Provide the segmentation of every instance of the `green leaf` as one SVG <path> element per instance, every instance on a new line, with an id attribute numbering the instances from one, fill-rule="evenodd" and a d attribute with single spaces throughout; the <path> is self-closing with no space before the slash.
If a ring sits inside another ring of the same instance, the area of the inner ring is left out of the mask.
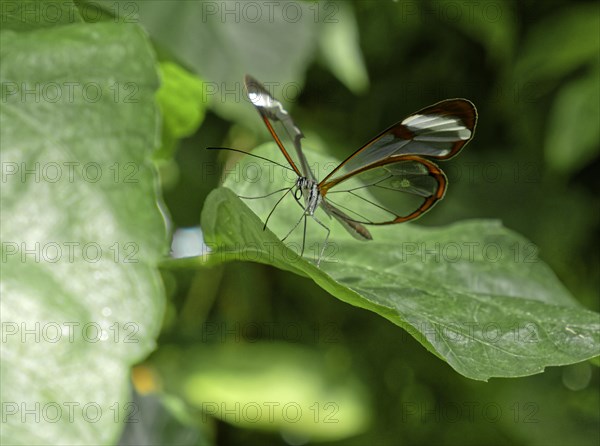
<path id="1" fill-rule="evenodd" d="M 170 52 L 175 58 L 201 76 L 206 86 L 206 95 L 213 109 L 228 120 L 254 116 L 251 109 L 240 107 L 241 102 L 246 104 L 242 81 L 245 74 L 251 74 L 272 87 L 275 95 L 283 99 L 295 98 L 299 88 L 298 82 L 312 57 L 317 41 L 318 24 L 313 6 L 304 2 L 287 1 L 271 3 L 257 2 L 176 2 L 115 0 L 104 0 L 96 3 L 107 5 L 118 4 L 123 8 L 133 4 L 139 13 L 139 19 L 160 47 Z"/>
<path id="2" fill-rule="evenodd" d="M 49 2 L 45 0 L 22 0 L 20 1 L 3 1 L 0 10 L 0 21 L 4 31 L 12 30 L 15 31 L 28 31 L 37 29 L 84 22 L 77 7 L 74 2 L 68 0 L 57 2 Z"/>
<path id="3" fill-rule="evenodd" d="M 600 71 L 596 69 L 590 72 L 588 76 L 569 82 L 558 92 L 550 113 L 545 145 L 546 157 L 551 167 L 557 171 L 567 173 L 571 172 L 582 167 L 597 156 L 600 148 L 600 128 L 598 124 L 600 120 Z"/>
<path id="4" fill-rule="evenodd" d="M 171 391 L 182 396 L 190 405 L 203 411 L 203 420 L 214 417 L 242 428 L 260 429 L 266 431 L 280 431 L 286 436 L 310 439 L 316 441 L 335 441 L 364 432 L 370 425 L 369 407 L 364 388 L 352 373 L 328 358 L 342 358 L 348 353 L 334 349 L 324 354 L 296 345 L 273 342 L 235 343 L 231 342 L 184 349 L 174 346 L 166 346 L 152 356 L 152 365 L 156 367 Z"/>
<path id="5" fill-rule="evenodd" d="M 348 4 L 340 2 L 332 2 L 328 4 L 331 10 L 332 18 L 321 23 L 321 32 L 319 38 L 319 44 L 321 52 L 329 70 L 348 88 L 355 93 L 365 92 L 368 87 L 369 80 L 359 44 L 359 33 L 353 10 Z"/>
<path id="6" fill-rule="evenodd" d="M 160 66 L 161 86 L 156 96 L 163 120 L 162 143 L 161 150 L 155 157 L 170 158 L 175 148 L 177 140 L 194 134 L 204 119 L 206 104 L 206 99 L 202 81 L 197 77 L 173 62 L 162 62 Z"/>
<path id="7" fill-rule="evenodd" d="M 1 32 L 0 77 L 3 86 L 0 116 L 2 159 L 1 211 L 2 215 L 2 364 L 3 444 L 115 444 L 128 412 L 130 366 L 144 358 L 154 348 L 164 309 L 164 291 L 156 265 L 168 249 L 164 219 L 157 203 L 156 171 L 149 157 L 157 145 L 157 111 L 154 99 L 158 84 L 154 55 L 144 32 L 138 26 L 107 24 L 79 24 L 22 33 Z"/>
<path id="8" fill-rule="evenodd" d="M 597 3 L 570 5 L 559 12 L 544 19 L 535 25 L 526 37 L 515 67 L 515 78 L 523 82 L 537 82 L 557 79 L 592 61 L 597 60 L 600 49 L 600 17 Z"/>
<path id="9" fill-rule="evenodd" d="M 600 351 L 600 326 L 598 314 L 581 308 L 550 270 L 538 257 L 536 246 L 494 221 L 469 221 L 442 228 L 426 228 L 410 224 L 370 228 L 374 241 L 357 242 L 337 224 L 318 211 L 316 215 L 331 228 L 331 239 L 319 268 L 315 266 L 326 232 L 311 220 L 308 224 L 305 257 L 299 257 L 302 240 L 302 224 L 286 240 L 287 246 L 279 241 L 301 219 L 302 209 L 290 198 L 279 205 L 269 221 L 267 230 L 263 231 L 263 221 L 280 195 L 242 202 L 229 188 L 219 188 L 209 195 L 202 214 L 202 228 L 212 250 L 208 263 L 236 260 L 248 260 L 266 263 L 310 278 L 340 300 L 376 312 L 409 332 L 428 349 L 447 362 L 458 372 L 470 378 L 484 380 L 494 377 L 517 377 L 541 372 L 547 366 L 575 363 L 598 355 Z M 245 157 L 230 170 L 225 185 L 241 196 L 259 197 L 284 186 L 283 178 L 294 178 L 288 172 L 256 158 Z M 336 165 L 333 160 L 308 152 L 319 178 Z M 279 161 L 281 156 L 271 144 L 253 152 Z"/>

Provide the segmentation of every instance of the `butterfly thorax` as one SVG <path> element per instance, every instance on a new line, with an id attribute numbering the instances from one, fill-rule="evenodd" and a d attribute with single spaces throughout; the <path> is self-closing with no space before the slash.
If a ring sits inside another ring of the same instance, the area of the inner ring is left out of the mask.
<path id="1" fill-rule="evenodd" d="M 322 200 L 321 194 L 319 190 L 317 181 L 304 177 L 298 177 L 295 185 L 296 189 L 294 195 L 297 200 L 304 196 L 305 212 L 306 214 L 312 216 Z"/>

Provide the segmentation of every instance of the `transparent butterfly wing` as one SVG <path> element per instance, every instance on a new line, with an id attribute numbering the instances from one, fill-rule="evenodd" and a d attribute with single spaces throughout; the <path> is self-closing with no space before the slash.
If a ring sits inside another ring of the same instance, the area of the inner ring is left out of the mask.
<path id="1" fill-rule="evenodd" d="M 457 154 L 468 141 L 473 137 L 477 119 L 477 113 L 474 105 L 466 99 L 450 99 L 435 104 L 419 111 L 387 129 L 374 138 L 346 159 L 324 179 L 321 184 L 343 177 L 352 172 L 391 157 L 406 155 L 419 155 L 442 160 L 448 159 Z"/>
<path id="2" fill-rule="evenodd" d="M 249 99 L 258 111 L 273 138 L 279 147 L 284 156 L 290 165 L 298 175 L 314 180 L 316 179 L 302 151 L 301 140 L 304 136 L 300 129 L 294 122 L 290 115 L 284 108 L 282 104 L 271 95 L 259 81 L 248 75 L 244 78 L 247 94 Z M 295 148 L 291 152 L 286 149 L 286 146 Z"/>
<path id="3" fill-rule="evenodd" d="M 371 239 L 370 234 L 363 225 L 386 225 L 404 222 L 417 218 L 426 212 L 438 201 L 444 197 L 447 181 L 443 172 L 432 162 L 418 156 L 406 155 L 389 158 L 355 171 L 343 177 L 339 177 L 321 188 L 325 211 L 338 219 L 351 234 L 360 239 Z"/>

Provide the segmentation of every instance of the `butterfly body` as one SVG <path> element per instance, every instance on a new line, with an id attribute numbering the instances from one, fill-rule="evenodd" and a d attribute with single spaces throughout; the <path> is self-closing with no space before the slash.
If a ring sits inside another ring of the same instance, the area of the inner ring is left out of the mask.
<path id="1" fill-rule="evenodd" d="M 317 181 L 304 177 L 299 177 L 296 182 L 296 190 L 294 194 L 297 201 L 302 197 L 304 197 L 304 203 L 305 215 L 314 216 L 315 211 L 322 202 L 322 198 Z"/>

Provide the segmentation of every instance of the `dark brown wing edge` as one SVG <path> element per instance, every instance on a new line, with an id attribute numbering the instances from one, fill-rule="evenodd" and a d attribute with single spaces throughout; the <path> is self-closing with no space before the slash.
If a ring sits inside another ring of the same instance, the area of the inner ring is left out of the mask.
<path id="1" fill-rule="evenodd" d="M 254 107 L 257 109 L 269 132 L 290 165 L 299 177 L 303 176 L 284 146 L 282 142 L 276 133 L 270 121 L 267 113 L 263 108 L 258 106 L 253 103 Z M 265 95 L 274 100 L 268 91 L 263 87 L 261 83 L 246 73 L 244 80 L 247 95 L 250 99 L 251 88 L 257 90 L 260 94 Z"/>
<path id="2" fill-rule="evenodd" d="M 475 105 L 469 100 L 461 98 L 442 100 L 437 103 L 413 113 L 413 115 L 420 114 L 437 114 L 443 116 L 449 116 L 459 118 L 471 132 L 470 138 L 466 140 L 457 141 L 449 153 L 444 156 L 427 156 L 438 160 L 446 160 L 451 158 L 457 154 L 467 143 L 473 139 L 478 117 L 477 111 Z"/>

